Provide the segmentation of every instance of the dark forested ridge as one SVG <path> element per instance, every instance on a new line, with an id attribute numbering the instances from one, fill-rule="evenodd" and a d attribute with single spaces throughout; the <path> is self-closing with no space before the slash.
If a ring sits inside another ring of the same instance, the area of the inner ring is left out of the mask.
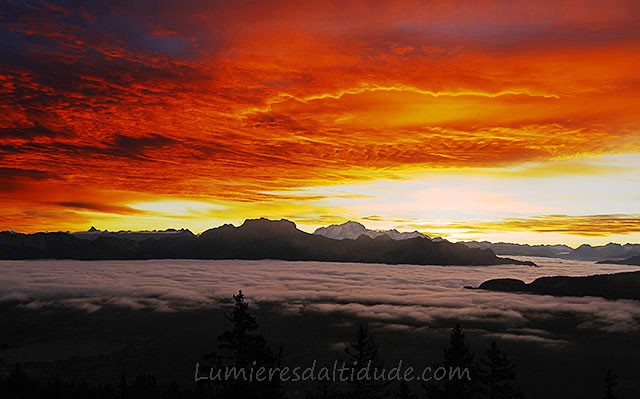
<path id="1" fill-rule="evenodd" d="M 0 259 L 67 259 L 90 260 L 183 259 L 243 259 L 247 260 L 274 259 L 296 261 L 317 261 L 433 265 L 486 265 L 511 264 L 534 265 L 533 263 L 498 257 L 489 249 L 470 248 L 463 244 L 445 241 L 435 242 L 425 238 L 415 238 L 397 241 L 385 236 L 373 239 L 366 236 L 353 240 L 336 240 L 317 235 L 309 234 L 297 229 L 295 224 L 287 220 L 276 221 L 264 219 L 246 220 L 239 228 L 228 224 L 208 230 L 197 236 L 180 230 L 175 234 L 153 234 L 147 239 L 141 239 L 139 235 L 134 237 L 124 234 L 88 234 L 84 237 L 68 233 L 46 233 L 24 234 L 9 232 L 0 232 Z"/>
<path id="2" fill-rule="evenodd" d="M 482 283 L 479 288 L 487 290 L 510 292 L 520 292 L 559 296 L 597 296 L 609 299 L 631 299 L 640 300 L 640 272 L 626 272 L 613 274 L 578 277 L 571 277 L 559 276 L 539 278 L 528 284 L 520 280 L 506 278 L 489 280 Z"/>

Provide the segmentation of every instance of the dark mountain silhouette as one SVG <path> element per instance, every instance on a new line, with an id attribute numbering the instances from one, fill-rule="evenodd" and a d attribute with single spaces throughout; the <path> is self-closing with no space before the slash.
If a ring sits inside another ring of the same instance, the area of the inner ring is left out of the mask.
<path id="1" fill-rule="evenodd" d="M 584 244 L 575 249 L 565 245 L 535 245 L 506 243 L 502 242 L 496 243 L 486 242 L 470 241 L 464 243 L 470 247 L 475 248 L 492 249 L 497 255 L 514 256 L 533 256 L 559 258 L 571 260 L 592 261 L 597 261 L 609 259 L 618 260 L 628 258 L 636 255 L 640 255 L 640 244 L 623 244 L 611 243 L 601 246 L 593 246 Z"/>
<path id="2" fill-rule="evenodd" d="M 161 230 L 141 231 L 116 231 L 118 232 L 101 231 L 92 226 L 88 231 L 82 232 L 74 232 L 70 234 L 78 238 L 92 240 L 103 237 L 123 238 L 132 240 L 141 241 L 151 238 L 158 239 L 156 238 L 175 237 L 186 237 L 190 236 L 193 237 L 194 235 L 189 229 L 178 229 L 180 230 L 172 229 Z"/>
<path id="3" fill-rule="evenodd" d="M 77 234 L 61 233 L 46 233 L 24 234 L 9 232 L 0 232 L 0 259 L 82 259 L 86 260 L 117 259 L 243 259 L 247 260 L 274 259 L 297 261 L 315 261 L 434 265 L 486 265 L 509 264 L 536 265 L 532 263 L 497 257 L 493 251 L 487 249 L 469 248 L 462 243 L 436 242 L 421 238 L 416 238 L 397 241 L 385 236 L 373 239 L 363 235 L 355 240 L 336 240 L 303 232 L 291 221 L 281 220 L 254 219 L 248 220 L 238 227 L 228 224 L 208 230 L 197 236 L 188 233 L 178 234 L 149 234 L 149 238 L 141 239 L 138 235 L 131 239 L 127 233 L 99 235 L 90 239 L 79 238 Z"/>
<path id="4" fill-rule="evenodd" d="M 627 244 L 623 245 L 615 243 L 610 243 L 603 246 L 593 246 L 586 244 L 584 244 L 572 251 L 569 255 L 565 257 L 566 259 L 585 260 L 593 260 L 595 261 L 607 259 L 625 259 L 636 255 L 640 255 L 640 244 Z"/>
<path id="5" fill-rule="evenodd" d="M 472 248 L 492 249 L 497 254 L 503 255 L 520 256 L 558 257 L 568 256 L 573 250 L 571 247 L 564 245 L 537 245 L 519 244 L 499 242 L 497 243 L 493 243 L 486 241 L 479 242 L 477 241 L 469 241 L 463 243 Z"/>
<path id="6" fill-rule="evenodd" d="M 640 255 L 638 255 L 626 259 L 618 260 L 605 260 L 597 262 L 599 264 L 614 264 L 631 265 L 635 265 L 640 266 Z"/>
<path id="7" fill-rule="evenodd" d="M 629 299 L 640 300 L 640 272 L 625 272 L 612 274 L 581 277 L 571 277 L 559 276 L 539 278 L 528 284 L 520 280 L 504 278 L 485 281 L 480 285 L 479 289 L 508 292 L 518 292 L 559 296 L 596 296 L 611 299 Z"/>

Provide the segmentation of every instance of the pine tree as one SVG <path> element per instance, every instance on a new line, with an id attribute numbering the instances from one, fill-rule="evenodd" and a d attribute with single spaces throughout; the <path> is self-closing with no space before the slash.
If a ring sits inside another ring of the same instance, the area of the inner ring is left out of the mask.
<path id="1" fill-rule="evenodd" d="M 232 330 L 226 331 L 218 337 L 220 350 L 230 352 L 230 357 L 234 365 L 244 367 L 251 365 L 253 361 L 260 363 L 272 364 L 276 359 L 267 345 L 265 338 L 260 334 L 255 332 L 260 328 L 256 319 L 249 311 L 249 304 L 245 301 L 245 297 L 241 289 L 238 294 L 233 296 L 235 303 L 233 310 L 226 317 L 233 325 Z"/>
<path id="2" fill-rule="evenodd" d="M 523 398 L 523 394 L 515 385 L 516 374 L 515 371 L 515 365 L 508 359 L 506 355 L 498 346 L 496 342 L 491 342 L 490 347 L 485 354 L 485 358 L 480 360 L 480 367 L 478 371 L 478 375 L 482 388 L 482 397 L 489 399 L 518 399 Z"/>
<path id="3" fill-rule="evenodd" d="M 235 367 L 237 371 L 243 368 L 246 376 L 250 376 L 251 369 L 256 370 L 262 367 L 268 368 L 273 367 L 279 367 L 282 359 L 282 349 L 279 356 L 275 356 L 267 344 L 266 340 L 262 334 L 258 333 L 259 326 L 256 319 L 249 311 L 249 306 L 241 289 L 237 295 L 233 295 L 234 307 L 226 317 L 232 324 L 232 329 L 224 332 L 218 337 L 219 343 L 218 348 L 223 355 L 217 357 L 216 362 L 225 372 L 225 367 Z M 257 398 L 278 398 L 282 396 L 279 380 L 267 381 L 248 381 L 243 378 L 235 380 L 221 382 L 217 390 L 217 397 L 224 398 L 236 398 L 243 399 L 248 397 Z"/>
<path id="4" fill-rule="evenodd" d="M 444 350 L 444 360 L 441 366 L 446 369 L 447 375 L 445 379 L 438 383 L 430 383 L 424 386 L 427 397 L 431 399 L 473 399 L 478 397 L 478 385 L 476 380 L 477 376 L 473 353 L 471 351 L 470 346 L 466 342 L 466 337 L 464 331 L 458 323 L 451 331 L 449 347 Z M 454 378 L 449 379 L 449 375 L 453 371 Z M 456 369 L 460 373 L 455 373 Z"/>
<path id="5" fill-rule="evenodd" d="M 354 379 L 349 381 L 350 387 L 350 398 L 359 399 L 384 397 L 387 393 L 387 388 L 390 382 L 379 379 L 374 379 L 375 375 L 374 370 L 382 371 L 383 363 L 378 355 L 378 346 L 369 332 L 368 327 L 365 323 L 361 323 L 357 332 L 355 341 L 351 343 L 345 350 L 346 358 L 340 360 L 353 371 Z M 358 378 L 358 374 L 367 378 Z M 368 368 L 368 372 L 362 371 Z"/>
<path id="6" fill-rule="evenodd" d="M 605 384 L 605 394 L 604 399 L 616 399 L 617 397 L 614 392 L 617 385 L 618 385 L 617 380 L 617 376 L 613 373 L 611 369 L 608 369 L 604 380 Z"/>

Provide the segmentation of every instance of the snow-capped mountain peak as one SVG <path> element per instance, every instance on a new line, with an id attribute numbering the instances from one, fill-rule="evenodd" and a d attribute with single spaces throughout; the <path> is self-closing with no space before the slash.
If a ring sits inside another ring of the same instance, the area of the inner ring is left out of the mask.
<path id="1" fill-rule="evenodd" d="M 313 234 L 324 236 L 328 238 L 341 240 L 344 239 L 356 239 L 363 234 L 371 238 L 375 238 L 380 236 L 385 235 L 394 240 L 401 240 L 415 238 L 419 237 L 428 239 L 429 237 L 416 231 L 412 232 L 399 232 L 395 229 L 382 231 L 372 230 L 368 229 L 360 223 L 352 221 L 341 224 L 318 228 Z"/>

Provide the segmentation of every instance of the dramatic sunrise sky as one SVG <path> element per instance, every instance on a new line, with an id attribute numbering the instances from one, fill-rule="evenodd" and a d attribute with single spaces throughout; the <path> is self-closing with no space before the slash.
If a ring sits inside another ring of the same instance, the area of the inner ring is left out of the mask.
<path id="1" fill-rule="evenodd" d="M 197 232 L 225 222 L 237 223 L 252 217 L 289 218 L 308 232 L 321 225 L 359 220 L 369 227 L 420 231 L 453 239 L 483 239 L 538 243 L 640 242 L 640 1 L 471 1 L 467 2 L 391 1 L 64 1 L 41 1 L 3 1 L 0 10 L 0 230 L 36 231 L 43 230 L 128 229 L 189 228 Z"/>

